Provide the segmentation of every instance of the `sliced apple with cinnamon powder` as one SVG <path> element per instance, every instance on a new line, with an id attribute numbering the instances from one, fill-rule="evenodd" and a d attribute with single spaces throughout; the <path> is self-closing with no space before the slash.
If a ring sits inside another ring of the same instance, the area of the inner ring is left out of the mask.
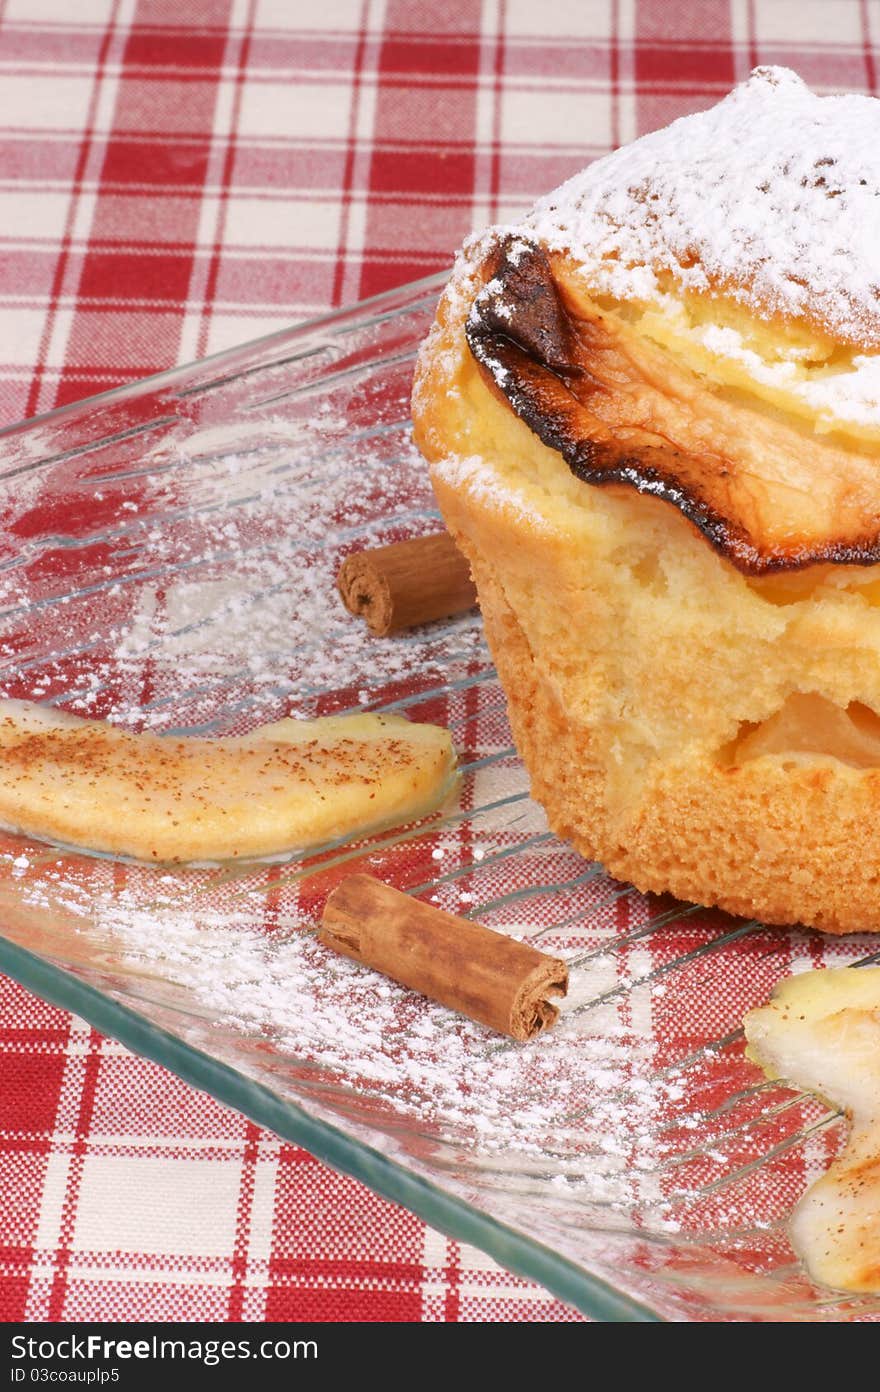
<path id="1" fill-rule="evenodd" d="M 134 732 L 102 721 L 87 720 L 30 702 L 0 701 L 0 825 L 72 846 L 150 861 L 182 862 L 268 856 L 417 819 L 436 808 L 456 781 L 455 758 L 449 731 L 435 725 L 413 723 L 401 717 L 366 713 L 309 720 L 283 719 L 240 736 L 210 739 Z"/>

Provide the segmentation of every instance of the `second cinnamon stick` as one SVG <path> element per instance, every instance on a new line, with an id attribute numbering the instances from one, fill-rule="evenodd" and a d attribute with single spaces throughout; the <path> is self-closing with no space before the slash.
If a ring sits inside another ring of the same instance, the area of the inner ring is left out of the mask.
<path id="1" fill-rule="evenodd" d="M 559 1009 L 547 998 L 566 994 L 568 977 L 565 963 L 525 943 L 418 901 L 363 873 L 347 877 L 327 898 L 318 937 L 325 946 L 365 964 L 480 1023 L 519 1040 L 529 1040 L 556 1020 Z"/>
<path id="2" fill-rule="evenodd" d="M 384 636 L 406 628 L 464 612 L 476 603 L 476 593 L 467 562 L 448 533 L 442 532 L 353 553 L 343 561 L 337 577 L 337 587 L 347 610 L 363 618 L 374 635 Z"/>

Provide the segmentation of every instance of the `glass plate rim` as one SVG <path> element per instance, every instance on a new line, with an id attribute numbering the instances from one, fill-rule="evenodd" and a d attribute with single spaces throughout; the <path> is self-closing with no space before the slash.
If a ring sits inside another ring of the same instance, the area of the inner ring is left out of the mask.
<path id="1" fill-rule="evenodd" d="M 0 971 L 50 1004 L 73 1012 L 105 1036 L 113 1038 L 139 1056 L 161 1065 L 189 1084 L 285 1139 L 303 1147 L 319 1160 L 366 1185 L 374 1193 L 405 1208 L 451 1237 L 478 1246 L 510 1271 L 539 1283 L 561 1300 L 599 1322 L 668 1322 L 666 1318 L 572 1261 L 445 1191 L 359 1140 L 275 1094 L 269 1088 L 171 1034 L 117 1000 L 25 948 L 0 936 Z"/>
<path id="2" fill-rule="evenodd" d="M 555 1296 L 595 1320 L 606 1322 L 668 1322 L 665 1317 L 576 1263 L 444 1190 L 363 1142 L 273 1093 L 270 1089 L 189 1044 L 59 966 L 5 938 L 0 931 L 0 971 L 48 1003 L 73 1012 L 98 1030 L 287 1140 L 302 1146 L 324 1163 L 360 1181 L 377 1194 L 404 1207 L 448 1235 L 481 1248 L 509 1270 L 539 1283 Z M 382 306 L 441 290 L 450 273 L 444 270 L 200 358 L 80 399 L 0 428 L 1 441 L 35 428 L 165 386 L 207 366 L 217 367 L 364 313 L 381 317 Z"/>
<path id="3" fill-rule="evenodd" d="M 65 417 L 98 406 L 102 406 L 139 394 L 146 389 L 157 389 L 206 366 L 217 366 L 248 353 L 263 350 L 271 346 L 334 324 L 348 317 L 373 309 L 383 302 L 423 295 L 434 289 L 441 290 L 449 278 L 451 268 L 403 284 L 230 346 L 218 351 L 89 395 L 0 427 L 0 442 L 39 426 L 57 422 Z"/>

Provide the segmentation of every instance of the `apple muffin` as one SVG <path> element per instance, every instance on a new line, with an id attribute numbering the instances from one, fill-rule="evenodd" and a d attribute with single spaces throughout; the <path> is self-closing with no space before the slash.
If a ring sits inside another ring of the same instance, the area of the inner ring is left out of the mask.
<path id="1" fill-rule="evenodd" d="M 465 244 L 420 356 L 413 396 L 415 428 L 446 523 L 472 565 L 491 649 L 507 696 L 515 741 L 553 830 L 636 886 L 777 923 L 799 922 L 832 932 L 880 929 L 880 103 L 858 95 L 816 96 L 789 70 L 758 69 L 718 105 L 622 147 L 542 199 L 517 226 L 491 228 Z"/>

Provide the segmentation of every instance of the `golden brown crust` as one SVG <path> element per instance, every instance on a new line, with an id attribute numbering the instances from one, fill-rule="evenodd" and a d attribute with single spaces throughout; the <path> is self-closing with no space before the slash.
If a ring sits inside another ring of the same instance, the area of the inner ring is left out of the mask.
<path id="1" fill-rule="evenodd" d="M 547 446 L 559 452 L 577 478 L 590 485 L 621 487 L 652 495 L 677 508 L 737 569 L 752 575 L 804 568 L 814 564 L 865 565 L 880 561 L 880 497 L 874 452 L 805 433 L 798 423 L 759 416 L 753 407 L 721 398 L 685 367 L 641 342 L 615 316 L 601 313 L 561 257 L 518 234 L 492 240 L 476 274 L 482 287 L 470 303 L 465 326 L 466 341 L 488 384 Z M 658 409 L 658 396 L 665 396 L 663 414 Z M 714 414 L 719 427 L 708 433 Z"/>
<path id="2" fill-rule="evenodd" d="M 669 892 L 678 897 L 774 924 L 803 923 L 833 934 L 880 930 L 880 880 L 876 836 L 880 805 L 880 769 L 856 781 L 844 778 L 829 764 L 788 771 L 771 760 L 739 769 L 704 767 L 665 771 L 622 823 L 608 803 L 607 782 L 593 735 L 563 708 L 553 682 L 541 671 L 490 561 L 462 533 L 452 530 L 468 555 L 478 584 L 487 637 L 505 690 L 515 742 L 530 775 L 532 796 L 544 806 L 551 828 L 587 858 L 600 861 L 611 874 L 647 892 Z"/>

